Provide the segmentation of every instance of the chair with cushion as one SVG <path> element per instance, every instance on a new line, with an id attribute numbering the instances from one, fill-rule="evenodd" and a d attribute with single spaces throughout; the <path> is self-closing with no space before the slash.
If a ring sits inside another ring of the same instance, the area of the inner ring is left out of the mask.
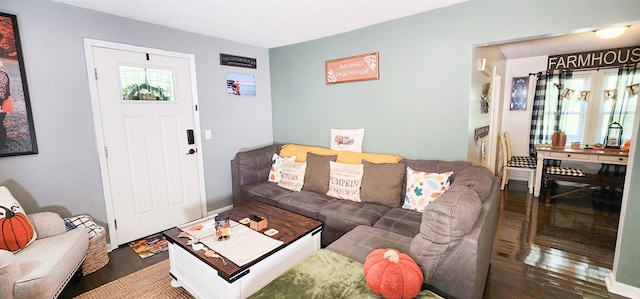
<path id="1" fill-rule="evenodd" d="M 501 146 L 503 154 L 503 162 L 501 190 L 504 190 L 505 185 L 508 184 L 509 176 L 509 171 L 522 171 L 528 173 L 528 187 L 529 193 L 533 193 L 536 167 L 536 159 L 530 156 L 512 156 L 510 139 L 507 132 L 503 132 L 501 135 Z"/>
<path id="2" fill-rule="evenodd" d="M 26 215 L 18 202 L 5 186 L 0 186 L 0 282 L 0 298 L 56 298 L 69 281 L 77 273 L 85 258 L 88 246 L 88 232 L 82 228 L 66 231 L 64 220 L 57 213 L 43 212 Z"/>

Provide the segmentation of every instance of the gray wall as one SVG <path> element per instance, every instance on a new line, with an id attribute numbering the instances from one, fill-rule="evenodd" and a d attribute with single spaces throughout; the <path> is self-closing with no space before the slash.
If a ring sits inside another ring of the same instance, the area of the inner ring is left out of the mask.
<path id="1" fill-rule="evenodd" d="M 468 159 L 470 128 L 484 122 L 481 117 L 469 117 L 477 107 L 470 107 L 476 91 L 470 90 L 473 65 L 472 55 L 474 45 L 483 45 L 505 41 L 590 30 L 614 24 L 639 23 L 640 0 L 611 1 L 587 0 L 501 1 L 497 0 L 474 0 L 339 35 L 285 47 L 270 49 L 274 132 L 275 141 L 328 146 L 330 128 L 365 128 L 364 151 L 398 154 L 411 158 Z M 380 51 L 380 80 L 372 81 L 325 85 L 324 76 L 324 64 L 326 60 L 366 53 Z M 637 261 L 620 260 L 619 270 L 621 282 L 640 287 L 640 272 Z M 640 218 L 632 216 L 640 212 L 637 203 L 628 206 L 625 228 L 633 231 L 640 226 Z M 623 251 L 637 254 L 640 234 L 624 234 Z M 629 195 L 629 202 L 638 201 L 638 195 Z"/>
<path id="2" fill-rule="evenodd" d="M 203 150 L 208 211 L 231 204 L 230 160 L 239 149 L 272 142 L 271 111 L 268 50 L 126 19 L 69 6 L 46 0 L 3 0 L 0 4 L 0 11 L 17 15 L 38 145 L 40 154 L 0 158 L 0 184 L 8 186 L 29 212 L 47 210 L 59 212 L 64 216 L 89 213 L 100 222 L 107 221 L 99 167 L 84 53 L 83 37 L 187 53 L 195 55 L 201 125 L 201 130 L 212 129 L 213 140 L 203 140 Z M 256 75 L 257 97 L 235 97 L 226 95 L 225 78 L 227 71 Z M 258 70 L 219 66 L 219 53 L 224 53 L 257 58 Z"/>

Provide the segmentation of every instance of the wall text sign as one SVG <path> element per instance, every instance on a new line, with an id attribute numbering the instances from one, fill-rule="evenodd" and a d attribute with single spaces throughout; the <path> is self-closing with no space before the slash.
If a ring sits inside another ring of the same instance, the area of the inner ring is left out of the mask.
<path id="1" fill-rule="evenodd" d="M 220 64 L 223 65 L 240 67 L 257 69 L 257 61 L 255 58 L 251 58 L 232 55 L 220 53 Z"/>
<path id="2" fill-rule="evenodd" d="M 379 53 L 377 52 L 348 57 L 325 61 L 325 74 L 326 84 L 331 84 L 369 80 L 377 80 L 379 77 Z"/>
<path id="3" fill-rule="evenodd" d="M 617 66 L 627 64 L 634 64 L 640 62 L 640 46 L 614 49 L 600 50 L 586 52 L 567 54 L 549 56 L 547 70 L 579 69 Z"/>

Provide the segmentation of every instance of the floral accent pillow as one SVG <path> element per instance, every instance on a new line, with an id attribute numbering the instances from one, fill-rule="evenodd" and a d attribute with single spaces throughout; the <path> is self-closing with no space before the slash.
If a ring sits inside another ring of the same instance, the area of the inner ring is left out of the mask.
<path id="1" fill-rule="evenodd" d="M 330 161 L 329 188 L 326 194 L 329 196 L 340 199 L 346 199 L 358 202 L 361 202 L 360 195 L 360 189 L 364 170 L 363 168 L 363 164 L 349 164 Z"/>
<path id="2" fill-rule="evenodd" d="M 10 192 L 5 186 L 0 186 L 0 226 L 2 229 L 0 232 L 0 249 L 16 252 L 27 246 L 37 238 L 36 232 L 26 215 L 24 210 Z"/>
<path id="3" fill-rule="evenodd" d="M 406 193 L 404 203 L 402 207 L 406 209 L 414 210 L 422 213 L 426 206 L 449 189 L 450 183 L 450 178 L 453 172 L 437 173 L 426 172 L 414 170 L 410 167 L 407 167 L 406 184 Z"/>
<path id="4" fill-rule="evenodd" d="M 284 160 L 281 175 L 281 179 L 278 183 L 278 186 L 285 188 L 290 190 L 299 192 L 302 188 L 304 183 L 304 179 L 306 170 L 306 162 L 299 162 Z"/>
<path id="5" fill-rule="evenodd" d="M 286 157 L 282 157 L 280 156 L 276 153 L 275 152 L 272 158 L 272 163 L 268 179 L 269 182 L 273 182 L 278 183 L 281 179 L 281 174 L 284 160 L 292 161 L 296 161 L 296 156 Z"/>

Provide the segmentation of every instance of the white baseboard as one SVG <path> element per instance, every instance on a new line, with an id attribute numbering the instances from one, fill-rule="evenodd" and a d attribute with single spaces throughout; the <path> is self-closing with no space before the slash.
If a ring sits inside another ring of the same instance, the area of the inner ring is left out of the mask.
<path id="1" fill-rule="evenodd" d="M 610 275 L 604 279 L 609 292 L 624 296 L 631 298 L 640 298 L 640 288 L 624 284 L 616 281 L 614 273 L 610 273 Z"/>

